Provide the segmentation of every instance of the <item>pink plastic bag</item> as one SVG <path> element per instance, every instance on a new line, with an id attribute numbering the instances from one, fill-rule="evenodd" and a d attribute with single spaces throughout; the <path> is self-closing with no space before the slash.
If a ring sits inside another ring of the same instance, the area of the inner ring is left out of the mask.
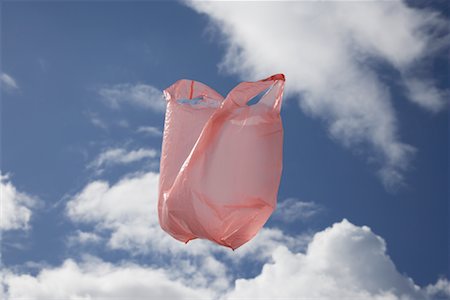
<path id="1" fill-rule="evenodd" d="M 163 91 L 167 103 L 160 169 L 158 209 L 159 220 L 161 228 L 178 240 L 186 243 L 194 238 L 204 238 L 225 246 L 235 249 L 252 239 L 262 227 L 275 209 L 282 168 L 283 127 L 280 115 L 285 79 L 283 74 L 277 74 L 268 78 L 254 82 L 240 82 L 225 98 L 208 86 L 198 81 L 181 79 Z M 248 106 L 247 102 L 266 90 L 268 90 L 256 104 Z"/>

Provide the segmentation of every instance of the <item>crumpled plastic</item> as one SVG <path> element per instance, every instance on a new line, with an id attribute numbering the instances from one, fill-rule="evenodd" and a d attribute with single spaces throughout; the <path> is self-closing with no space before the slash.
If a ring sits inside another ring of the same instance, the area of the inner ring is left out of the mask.
<path id="1" fill-rule="evenodd" d="M 234 250 L 252 239 L 264 225 L 276 207 L 278 190 L 282 172 L 283 127 L 280 113 L 285 81 L 284 74 L 276 74 L 267 78 L 253 82 L 248 81 L 240 83 L 231 90 L 225 98 L 210 87 L 198 81 L 185 79 L 178 80 L 162 92 L 167 102 L 161 155 L 158 204 L 158 215 L 161 228 L 177 240 L 187 243 L 191 240 L 198 238 L 206 239 Z M 256 104 L 249 105 L 248 101 L 265 92 Z"/>

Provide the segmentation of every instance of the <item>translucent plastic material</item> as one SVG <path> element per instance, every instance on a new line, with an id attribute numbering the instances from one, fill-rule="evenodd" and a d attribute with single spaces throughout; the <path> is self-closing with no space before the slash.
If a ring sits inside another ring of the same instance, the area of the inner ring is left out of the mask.
<path id="1" fill-rule="evenodd" d="M 236 249 L 254 237 L 263 226 L 276 207 L 277 197 L 282 170 L 283 127 L 280 115 L 285 79 L 283 74 L 277 74 L 268 78 L 254 82 L 242 82 L 232 89 L 225 98 L 208 86 L 198 81 L 181 79 L 163 91 L 167 103 L 160 170 L 158 209 L 161 228 L 178 240 L 186 243 L 195 238 L 208 239 L 221 245 Z M 248 105 L 248 101 L 267 90 L 256 104 Z"/>

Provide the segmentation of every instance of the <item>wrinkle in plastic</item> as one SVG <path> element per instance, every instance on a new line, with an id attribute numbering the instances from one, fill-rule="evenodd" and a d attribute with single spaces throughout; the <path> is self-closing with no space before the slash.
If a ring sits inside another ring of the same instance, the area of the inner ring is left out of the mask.
<path id="1" fill-rule="evenodd" d="M 179 80 L 163 91 L 167 104 L 166 109 L 160 170 L 158 209 L 158 215 L 161 228 L 176 239 L 185 243 L 196 238 L 208 239 L 220 245 L 235 249 L 252 239 L 264 225 L 276 207 L 278 190 L 282 171 L 282 159 L 283 129 L 280 115 L 285 79 L 283 74 L 276 74 L 265 79 L 253 82 L 241 82 L 231 90 L 225 98 L 214 90 L 201 82 L 185 79 Z M 256 104 L 248 105 L 249 101 L 266 90 L 267 91 Z"/>

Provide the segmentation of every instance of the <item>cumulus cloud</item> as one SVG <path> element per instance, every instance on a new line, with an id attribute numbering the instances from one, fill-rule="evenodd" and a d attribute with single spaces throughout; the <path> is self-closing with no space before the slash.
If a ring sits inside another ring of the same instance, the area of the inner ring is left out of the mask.
<path id="1" fill-rule="evenodd" d="M 236 278 L 229 276 L 230 266 L 208 255 L 204 255 L 200 264 L 192 263 L 191 259 L 179 260 L 175 263 L 164 268 L 122 261 L 115 264 L 109 263 L 92 256 L 83 256 L 79 262 L 68 258 L 60 267 L 43 267 L 36 275 L 22 274 L 5 270 L 3 282 L 10 298 L 51 299 L 96 299 L 114 297 L 131 299 L 150 298 L 167 298 L 180 299 L 189 298 L 228 299 L 375 299 L 381 300 L 434 299 L 438 296 L 447 295 L 449 285 L 447 279 L 440 279 L 436 284 L 423 288 L 416 285 L 412 279 L 398 271 L 387 253 L 385 241 L 365 226 L 356 226 L 344 219 L 328 228 L 315 234 L 307 247 L 306 251 L 293 251 L 281 243 L 269 252 L 269 258 L 257 275 L 246 278 Z"/>
<path id="2" fill-rule="evenodd" d="M 8 289 L 8 294 L 11 299 L 105 299 L 111 298 L 132 299 L 211 299 L 211 292 L 197 287 L 193 288 L 186 286 L 165 270 L 148 267 L 127 263 L 116 265 L 102 261 L 93 257 L 86 257 L 83 261 L 78 262 L 68 259 L 59 267 L 42 269 L 36 276 L 22 274 L 6 273 L 4 281 Z"/>
<path id="3" fill-rule="evenodd" d="M 188 253 L 192 255 L 203 255 L 207 253 L 219 252 L 228 255 L 233 259 L 251 256 L 255 259 L 264 259 L 278 244 L 282 243 L 289 246 L 293 249 L 301 249 L 308 240 L 307 234 L 296 237 L 287 236 L 279 229 L 264 228 L 254 239 L 231 254 L 229 249 L 217 246 L 208 241 L 202 240 L 192 240 L 188 246 L 172 238 L 160 228 L 157 213 L 157 203 L 159 174 L 152 172 L 133 174 L 125 177 L 111 186 L 107 181 L 98 180 L 90 183 L 68 201 L 66 208 L 67 215 L 74 223 L 92 225 L 96 234 L 104 236 L 110 249 L 119 249 L 129 251 L 132 255 L 153 253 L 172 254 Z"/>
<path id="4" fill-rule="evenodd" d="M 95 160 L 91 162 L 88 166 L 88 168 L 97 169 L 100 173 L 104 167 L 110 167 L 116 165 L 124 165 L 139 161 L 146 159 L 152 159 L 158 157 L 158 151 L 154 149 L 148 148 L 142 148 L 134 150 L 128 150 L 124 148 L 110 148 L 103 151 L 97 156 Z"/>
<path id="5" fill-rule="evenodd" d="M 132 105 L 151 110 L 158 113 L 163 113 L 165 110 L 165 101 L 163 97 L 162 91 L 150 85 L 140 83 L 136 84 L 125 83 L 119 84 L 101 87 L 98 91 L 98 93 L 106 104 L 113 109 L 118 109 L 123 105 Z"/>
<path id="6" fill-rule="evenodd" d="M 133 256 L 140 255 L 158 256 L 158 264 L 171 269 L 170 274 L 175 274 L 184 282 L 203 287 L 213 287 L 217 292 L 228 288 L 229 282 L 226 267 L 212 255 L 214 251 L 223 253 L 229 249 L 216 247 L 209 242 L 203 240 L 193 241 L 187 245 L 176 240 L 163 231 L 160 227 L 157 214 L 157 193 L 159 174 L 149 172 L 129 175 L 111 185 L 107 182 L 98 180 L 90 183 L 79 193 L 69 200 L 66 207 L 66 213 L 73 222 L 84 227 L 91 225 L 93 231 L 84 231 L 82 235 L 74 235 L 74 239 L 85 237 L 83 245 L 96 244 L 106 242 L 106 248 L 112 250 L 124 250 Z M 243 251 L 242 256 L 247 255 Z"/>
<path id="7" fill-rule="evenodd" d="M 77 223 L 94 225 L 96 232 L 107 235 L 108 245 L 111 249 L 122 249 L 136 254 L 154 252 L 179 251 L 181 244 L 165 234 L 159 226 L 157 215 L 157 197 L 159 174 L 150 172 L 125 177 L 111 186 L 107 181 L 95 181 L 90 183 L 67 203 L 67 214 L 71 220 Z"/>
<path id="8" fill-rule="evenodd" d="M 413 280 L 399 272 L 387 254 L 384 240 L 375 234 L 366 226 L 358 227 L 345 220 L 316 234 L 308 246 L 306 253 L 293 253 L 284 246 L 278 247 L 272 254 L 273 262 L 266 264 L 259 275 L 254 278 L 236 280 L 235 287 L 224 299 L 247 299 L 251 298 L 278 299 L 401 299 L 429 299 L 427 293 L 422 289 L 414 284 Z"/>
<path id="9" fill-rule="evenodd" d="M 11 181 L 8 174 L 4 175 L 0 173 L 0 191 L 1 195 L 0 208 L 0 230 L 6 231 L 7 230 L 25 230 L 29 229 L 29 225 L 32 215 L 32 208 L 36 206 L 39 202 L 37 198 L 24 192 L 18 190 Z"/>
<path id="10" fill-rule="evenodd" d="M 305 221 L 311 218 L 317 214 L 322 211 L 322 207 L 314 202 L 308 201 L 301 201 L 296 198 L 288 198 L 278 203 L 275 213 L 273 215 L 273 219 L 288 223 L 293 222 L 299 220 Z"/>
<path id="11" fill-rule="evenodd" d="M 175 240 L 160 228 L 157 216 L 157 197 L 159 174 L 148 172 L 129 175 L 114 183 L 98 180 L 90 183 L 68 201 L 66 211 L 70 219 L 77 224 L 82 224 L 84 229 L 92 225 L 92 231 L 84 231 L 85 243 L 97 243 L 106 241 L 107 248 L 124 250 L 133 255 L 150 255 L 158 257 L 158 268 L 145 266 L 136 267 L 135 273 L 152 274 L 156 271 L 172 275 L 171 281 L 182 285 L 186 292 L 200 288 L 206 297 L 226 299 L 253 298 L 309 298 L 332 299 L 340 298 L 371 299 L 432 299 L 436 295 L 446 295 L 447 288 L 446 279 L 427 287 L 418 287 L 412 279 L 398 271 L 388 255 L 385 241 L 365 226 L 356 226 L 345 220 L 313 235 L 290 236 L 276 228 L 263 228 L 255 238 L 234 252 L 204 240 L 195 240 L 186 245 Z M 100 282 L 90 289 L 79 287 L 77 281 L 84 282 L 85 275 L 90 278 L 91 274 L 78 263 L 71 261 L 79 270 L 75 280 L 67 280 L 68 286 L 60 289 L 69 295 L 101 296 L 105 289 Z M 43 270 L 36 277 L 12 276 L 6 283 L 13 282 L 17 287 L 21 286 L 21 279 L 35 282 L 34 289 L 44 290 L 47 284 L 44 279 L 47 271 L 62 272 L 66 269 L 64 265 L 58 268 Z M 261 271 L 250 277 L 242 278 L 236 270 L 252 261 L 263 267 Z M 125 265 L 109 265 L 101 262 L 102 270 L 109 270 L 101 276 L 110 279 L 110 273 L 119 274 Z M 130 297 L 134 296 L 125 284 L 114 293 Z M 147 291 L 148 283 L 137 281 L 134 286 L 136 290 Z M 297 205 L 290 200 L 289 208 Z M 159 278 L 164 282 L 164 276 Z"/>
<path id="12" fill-rule="evenodd" d="M 19 88 L 19 87 L 15 79 L 6 73 L 2 72 L 0 77 L 1 87 L 2 85 L 2 90 L 9 92 L 13 91 L 14 90 L 18 90 Z"/>
<path id="13" fill-rule="evenodd" d="M 448 279 L 444 278 L 440 278 L 435 284 L 431 284 L 426 287 L 426 290 L 429 295 L 434 299 L 450 299 L 450 283 Z"/>
<path id="14" fill-rule="evenodd" d="M 410 100 L 434 112 L 442 110 L 446 102 L 444 95 L 427 76 L 414 72 L 417 63 L 430 58 L 433 54 L 449 45 L 448 24 L 436 11 L 412 9 L 400 1 L 334 2 L 325 1 L 285 2 L 256 2 L 187 1 L 187 5 L 209 17 L 214 32 L 219 32 L 222 43 L 225 47 L 225 55 L 219 66 L 219 71 L 238 75 L 244 80 L 256 80 L 278 72 L 286 73 L 286 95 L 296 97 L 300 106 L 305 113 L 325 121 L 331 137 L 349 149 L 368 149 L 369 161 L 378 163 L 378 174 L 387 188 L 396 187 L 404 183 L 404 177 L 416 148 L 401 141 L 398 130 L 398 120 L 392 102 L 393 98 L 388 83 L 379 76 L 378 69 L 381 63 L 395 69 L 405 80 L 405 92 Z"/>

